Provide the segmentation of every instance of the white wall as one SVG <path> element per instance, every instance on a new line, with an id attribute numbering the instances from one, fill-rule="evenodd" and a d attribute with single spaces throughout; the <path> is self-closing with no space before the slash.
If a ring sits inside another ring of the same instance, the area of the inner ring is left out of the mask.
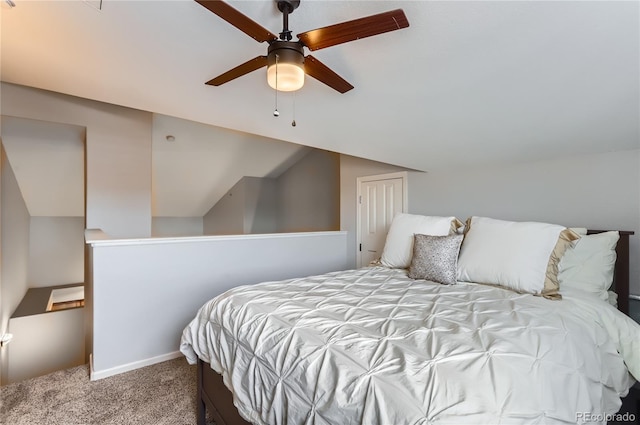
<path id="1" fill-rule="evenodd" d="M 7 83 L 2 83 L 0 88 L 2 92 L 1 109 L 3 115 L 82 126 L 86 128 L 86 222 L 88 228 L 101 228 L 115 237 L 148 237 L 151 233 L 151 143 L 152 117 L 151 113 Z"/>
<path id="2" fill-rule="evenodd" d="M 202 236 L 204 233 L 203 217 L 152 217 L 152 237 L 191 236 Z"/>
<path id="3" fill-rule="evenodd" d="M 570 157 L 550 160 L 473 169 L 460 169 L 422 173 L 409 173 L 409 212 L 430 215 L 454 215 L 463 220 L 473 215 L 520 221 L 540 221 L 594 229 L 632 230 L 637 233 L 630 238 L 631 272 L 631 293 L 640 295 L 640 150 Z"/>
<path id="4" fill-rule="evenodd" d="M 314 149 L 277 178 L 278 216 L 278 232 L 318 231 L 335 230 L 339 229 L 340 223 L 340 157 L 337 153 Z"/>
<path id="5" fill-rule="evenodd" d="M 84 217 L 30 217 L 29 269 L 29 287 L 40 287 L 64 284 L 84 282 Z"/>
<path id="6" fill-rule="evenodd" d="M 346 268 L 346 234 L 342 232 L 318 232 L 320 233 L 204 237 L 111 241 L 107 240 L 91 242 L 92 236 L 87 237 L 94 264 L 88 290 L 92 295 L 89 308 L 93 311 L 92 379 L 97 379 L 178 356 L 180 337 L 184 328 L 195 316 L 198 309 L 209 299 L 234 286 L 272 280 L 307 276 Z"/>
<path id="7" fill-rule="evenodd" d="M 0 156 L 1 185 L 0 192 L 0 227 L 2 231 L 0 258 L 1 269 L 0 280 L 2 288 L 2 294 L 0 310 L 0 334 L 6 333 L 10 317 L 28 290 L 28 268 L 29 248 L 30 216 L 11 167 L 8 161 L 4 148 L 0 148 Z M 7 361 L 6 350 L 2 349 L 0 363 L 1 371 L 0 375 L 4 382 L 7 377 Z"/>
<path id="8" fill-rule="evenodd" d="M 401 171 L 405 171 L 406 169 L 392 165 L 341 154 L 340 157 L 340 230 L 348 231 L 348 247 L 347 252 L 349 268 L 356 268 L 357 224 L 357 205 L 356 201 L 357 187 L 356 180 L 359 177 L 383 174 Z M 409 205 L 411 205 L 411 197 L 409 197 Z"/>

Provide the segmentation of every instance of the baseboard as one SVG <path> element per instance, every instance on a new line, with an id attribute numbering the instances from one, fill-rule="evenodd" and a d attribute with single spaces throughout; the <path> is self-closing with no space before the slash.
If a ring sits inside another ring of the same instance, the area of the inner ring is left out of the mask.
<path id="1" fill-rule="evenodd" d="M 130 363 L 104 370 L 99 371 L 95 371 L 93 365 L 93 359 L 91 356 L 90 369 L 90 380 L 93 381 L 98 380 L 119 374 L 151 365 L 181 357 L 184 355 L 179 351 L 173 352 L 150 358 Z"/>

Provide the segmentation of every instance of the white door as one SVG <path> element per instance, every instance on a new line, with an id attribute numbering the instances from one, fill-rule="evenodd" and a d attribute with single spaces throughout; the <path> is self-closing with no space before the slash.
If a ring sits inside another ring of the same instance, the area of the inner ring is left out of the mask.
<path id="1" fill-rule="evenodd" d="M 366 266 L 373 260 L 380 258 L 391 222 L 396 213 L 406 211 L 406 205 L 405 176 L 398 176 L 395 172 L 390 179 L 380 175 L 377 180 L 375 176 L 358 179 L 358 211 L 358 245 L 357 249 L 358 267 Z"/>

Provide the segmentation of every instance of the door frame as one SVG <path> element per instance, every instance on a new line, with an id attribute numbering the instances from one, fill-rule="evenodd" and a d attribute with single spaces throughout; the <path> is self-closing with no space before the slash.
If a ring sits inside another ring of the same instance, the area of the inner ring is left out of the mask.
<path id="1" fill-rule="evenodd" d="M 398 172 L 375 175 L 359 177 L 357 177 L 356 182 L 357 189 L 356 194 L 356 240 L 355 248 L 356 252 L 356 267 L 359 268 L 363 266 L 361 265 L 362 257 L 361 252 L 359 248 L 361 243 L 361 212 L 362 206 L 361 202 L 362 188 L 362 184 L 374 181 L 385 180 L 400 178 L 402 179 L 403 188 L 402 192 L 402 213 L 408 213 L 408 171 L 401 171 L 403 172 Z"/>

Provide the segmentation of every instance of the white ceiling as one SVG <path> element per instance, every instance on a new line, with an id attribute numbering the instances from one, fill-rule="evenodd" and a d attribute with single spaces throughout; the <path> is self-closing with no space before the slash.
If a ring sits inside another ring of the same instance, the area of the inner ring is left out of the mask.
<path id="1" fill-rule="evenodd" d="M 402 7 L 410 22 L 409 28 L 317 51 L 314 55 L 355 86 L 355 90 L 340 94 L 310 78 L 295 97 L 297 126 L 292 128 L 292 95 L 279 95 L 280 118 L 273 118 L 274 92 L 268 88 L 264 69 L 256 71 L 220 87 L 205 86 L 205 81 L 253 57 L 265 54 L 267 45 L 258 43 L 193 1 L 135 1 L 103 0 L 100 12 L 95 6 L 98 1 L 37 1 L 15 0 L 16 8 L 1 7 L 2 41 L 1 80 L 46 89 L 302 144 L 422 170 L 535 159 L 639 148 L 640 5 L 635 1 L 335 1 L 305 0 L 290 17 L 290 26 L 294 33 Z M 281 30 L 280 16 L 272 1 L 229 1 L 235 7 L 276 34 Z"/>

